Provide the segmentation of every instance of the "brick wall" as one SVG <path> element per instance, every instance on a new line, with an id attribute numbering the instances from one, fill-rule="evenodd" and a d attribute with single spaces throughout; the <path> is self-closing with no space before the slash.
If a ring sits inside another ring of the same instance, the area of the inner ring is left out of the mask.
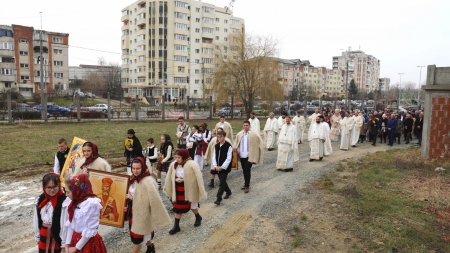
<path id="1" fill-rule="evenodd" d="M 429 158 L 450 158 L 450 94 L 448 97 L 440 96 L 434 96 L 432 97 L 431 122 L 430 127 Z"/>

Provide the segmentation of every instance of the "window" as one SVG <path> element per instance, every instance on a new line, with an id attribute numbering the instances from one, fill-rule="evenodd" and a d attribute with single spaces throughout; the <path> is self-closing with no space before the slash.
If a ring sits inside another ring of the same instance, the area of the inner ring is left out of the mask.
<path id="1" fill-rule="evenodd" d="M 213 49 L 211 48 L 202 48 L 202 53 L 205 54 L 213 54 Z"/>
<path id="2" fill-rule="evenodd" d="M 54 61 L 54 66 L 63 66 L 63 61 Z"/>
<path id="3" fill-rule="evenodd" d="M 129 63 L 129 59 L 122 59 L 122 64 L 128 64 Z"/>
<path id="4" fill-rule="evenodd" d="M 204 73 L 208 74 L 213 73 L 213 68 L 205 68 L 203 69 Z"/>
<path id="5" fill-rule="evenodd" d="M 200 39 L 195 39 L 195 41 L 196 43 L 200 43 Z"/>
<path id="6" fill-rule="evenodd" d="M 30 78 L 30 76 L 21 76 L 21 80 L 29 80 Z"/>
<path id="7" fill-rule="evenodd" d="M 218 27 L 215 28 L 216 31 L 220 31 L 220 28 Z"/>
<path id="8" fill-rule="evenodd" d="M 14 50 L 14 46 L 13 43 L 4 42 L 0 42 L 0 49 L 13 50 Z"/>
<path id="9" fill-rule="evenodd" d="M 124 10 L 123 12 L 122 10 L 122 17 L 128 15 L 129 13 L 129 11 L 128 10 Z"/>
<path id="10" fill-rule="evenodd" d="M 24 39 L 19 39 L 19 41 L 17 42 L 22 43 L 28 43 L 28 40 Z"/>
<path id="11" fill-rule="evenodd" d="M 202 20 L 204 23 L 213 24 L 214 24 L 214 19 L 213 18 L 203 17 Z"/>
<path id="12" fill-rule="evenodd" d="M 139 55 L 139 60 L 140 62 L 144 62 L 146 59 L 146 57 L 141 55 L 140 57 Z"/>
<path id="13" fill-rule="evenodd" d="M 136 20 L 140 20 L 144 18 L 145 18 L 145 13 L 140 13 L 139 15 L 138 13 Z"/>
<path id="14" fill-rule="evenodd" d="M 144 72 L 145 70 L 145 66 L 138 66 L 138 68 L 134 71 L 137 73 Z"/>
<path id="15" fill-rule="evenodd" d="M 187 77 L 174 77 L 174 82 L 177 83 L 187 83 Z"/>
<path id="16" fill-rule="evenodd" d="M 197 27 L 195 30 L 196 33 L 199 33 L 200 31 L 199 27 L 198 29 Z"/>
<path id="17" fill-rule="evenodd" d="M 195 63 L 198 63 L 196 64 L 200 63 L 200 60 L 199 59 L 195 59 Z"/>
<path id="18" fill-rule="evenodd" d="M 63 78 L 63 73 L 54 73 L 54 77 L 57 78 Z"/>
<path id="19" fill-rule="evenodd" d="M 14 69 L 9 69 L 3 68 L 1 69 L 0 70 L 0 74 L 3 75 L 14 75 Z"/>
<path id="20" fill-rule="evenodd" d="M 178 1 L 175 1 L 175 7 L 184 8 L 188 9 L 189 7 L 189 5 L 187 3 Z"/>
<path id="21" fill-rule="evenodd" d="M 20 68 L 29 68 L 29 64 L 25 64 L 21 63 L 20 66 Z"/>
<path id="22" fill-rule="evenodd" d="M 188 52 L 188 46 L 184 45 L 175 44 L 175 50 L 178 51 L 183 51 Z"/>
<path id="23" fill-rule="evenodd" d="M 197 94 L 197 90 L 194 90 L 194 94 Z"/>
<path id="24" fill-rule="evenodd" d="M 200 12 L 200 8 L 196 8 L 196 12 Z"/>
<path id="25" fill-rule="evenodd" d="M 218 18 L 216 18 L 216 22 L 219 22 L 221 20 Z"/>
<path id="26" fill-rule="evenodd" d="M 199 72 L 199 69 L 195 69 L 195 74 L 199 74 L 200 70 Z"/>
<path id="27" fill-rule="evenodd" d="M 138 35 L 137 37 L 137 41 L 140 41 L 145 40 L 145 36 L 143 33 L 142 35 Z"/>
<path id="28" fill-rule="evenodd" d="M 187 56 L 183 56 L 175 55 L 174 59 L 176 60 L 174 61 L 183 62 L 187 62 Z"/>
<path id="29" fill-rule="evenodd" d="M 226 37 L 224 37 L 224 41 L 228 41 L 228 38 Z M 235 42 L 236 42 L 236 41 L 235 40 Z"/>
<path id="30" fill-rule="evenodd" d="M 200 18 L 196 18 L 196 22 L 199 23 L 200 23 Z"/>
<path id="31" fill-rule="evenodd" d="M 175 12 L 175 18 L 183 19 L 188 20 L 188 14 L 179 12 Z"/>
<path id="32" fill-rule="evenodd" d="M 136 48 L 137 52 L 139 52 L 145 50 L 145 45 L 141 45 Z"/>
<path id="33" fill-rule="evenodd" d="M 203 12 L 209 13 L 213 14 L 215 12 L 214 9 L 215 8 L 205 7 L 205 6 L 201 9 L 203 9 Z"/>
<path id="34" fill-rule="evenodd" d="M 232 28 L 231 31 L 231 33 L 236 34 L 238 34 L 240 31 L 241 30 Z"/>
<path id="35" fill-rule="evenodd" d="M 179 66 L 178 69 L 179 74 L 180 73 L 184 73 L 185 71 L 185 67 Z"/>
<path id="36" fill-rule="evenodd" d="M 42 72 L 38 71 L 35 71 L 35 77 L 40 77 L 41 76 L 40 73 Z M 44 77 L 48 77 L 48 71 L 44 71 L 43 74 Z"/>
<path id="37" fill-rule="evenodd" d="M 129 35 L 129 30 L 127 29 L 122 31 L 122 36 L 127 35 Z"/>
<path id="38" fill-rule="evenodd" d="M 59 37 L 53 37 L 53 42 L 56 43 L 63 43 L 63 38 Z"/>
<path id="39" fill-rule="evenodd" d="M 186 24 L 179 23 L 175 23 L 175 28 L 177 29 L 184 30 L 188 30 L 188 25 Z"/>
<path id="40" fill-rule="evenodd" d="M 239 25 L 240 23 L 240 21 L 238 20 L 231 19 L 231 24 L 234 25 Z"/>
<path id="41" fill-rule="evenodd" d="M 197 78 L 195 81 L 195 84 L 199 84 L 199 80 Z"/>
<path id="42" fill-rule="evenodd" d="M 186 41 L 188 40 L 188 36 L 187 35 L 179 34 L 175 34 L 175 40 L 181 40 Z"/>
<path id="43" fill-rule="evenodd" d="M 228 20 L 226 19 L 224 19 L 224 23 L 227 24 L 228 24 Z"/>
<path id="44" fill-rule="evenodd" d="M 214 60 L 211 58 L 202 58 L 202 62 L 206 64 L 214 64 Z"/>
<path id="45" fill-rule="evenodd" d="M 218 40 L 219 40 L 219 36 L 215 36 L 215 39 Z"/>
<path id="46" fill-rule="evenodd" d="M 200 53 L 200 50 L 199 49 L 195 49 L 195 53 Z"/>
<path id="47" fill-rule="evenodd" d="M 202 26 L 202 31 L 203 33 L 214 34 L 214 29 L 213 28 L 203 27 Z"/>

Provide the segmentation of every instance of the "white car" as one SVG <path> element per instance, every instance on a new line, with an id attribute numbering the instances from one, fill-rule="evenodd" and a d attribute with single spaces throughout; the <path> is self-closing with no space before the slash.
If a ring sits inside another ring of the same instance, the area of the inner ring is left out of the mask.
<path id="1" fill-rule="evenodd" d="M 91 111 L 100 111 L 107 112 L 108 108 L 108 105 L 106 104 L 97 104 L 91 107 L 88 107 L 88 110 Z M 114 107 L 110 106 L 110 109 L 113 110 L 113 108 Z"/>

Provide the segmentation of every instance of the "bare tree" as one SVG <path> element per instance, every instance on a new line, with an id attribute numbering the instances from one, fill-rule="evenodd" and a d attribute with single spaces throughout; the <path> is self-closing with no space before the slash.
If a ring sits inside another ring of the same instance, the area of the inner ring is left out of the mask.
<path id="1" fill-rule="evenodd" d="M 283 87 L 278 81 L 278 63 L 271 58 L 277 55 L 277 41 L 270 37 L 251 35 L 239 33 L 230 35 L 227 43 L 220 44 L 216 44 L 214 52 L 216 56 L 215 61 L 214 77 L 212 90 L 218 94 L 219 101 L 224 98 L 228 98 L 229 93 L 233 93 L 241 98 L 248 115 L 253 109 L 254 101 L 255 97 L 259 96 L 270 103 L 283 97 Z"/>

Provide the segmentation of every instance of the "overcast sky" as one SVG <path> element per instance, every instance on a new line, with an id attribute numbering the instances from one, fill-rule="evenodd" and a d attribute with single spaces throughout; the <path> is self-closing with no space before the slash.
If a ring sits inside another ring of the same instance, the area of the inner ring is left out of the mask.
<path id="1" fill-rule="evenodd" d="M 315 66 L 331 67 L 332 57 L 342 54 L 340 49 L 359 49 L 381 60 L 381 77 L 391 77 L 391 85 L 399 82 L 399 73 L 404 73 L 401 80 L 419 83 L 419 65 L 425 66 L 435 64 L 439 67 L 450 66 L 450 0 L 444 0 L 339 0 L 318 0 L 314 1 L 286 0 L 271 1 L 267 0 L 237 0 L 234 4 L 234 15 L 245 19 L 247 32 L 262 35 L 267 35 L 279 39 L 280 58 L 308 60 Z M 56 32 L 69 33 L 69 65 L 74 66 L 81 64 L 96 64 L 99 57 L 104 57 L 108 61 L 120 63 L 121 9 L 134 2 L 123 0 L 14 0 L 2 4 L 0 10 L 0 24 L 8 25 L 16 24 L 40 28 L 40 11 L 43 11 L 43 29 Z M 209 0 L 203 1 L 222 7 L 229 4 L 231 0 Z M 74 48 L 73 46 L 113 52 L 117 54 Z M 426 66 L 422 71 L 422 83 L 426 77 Z"/>

